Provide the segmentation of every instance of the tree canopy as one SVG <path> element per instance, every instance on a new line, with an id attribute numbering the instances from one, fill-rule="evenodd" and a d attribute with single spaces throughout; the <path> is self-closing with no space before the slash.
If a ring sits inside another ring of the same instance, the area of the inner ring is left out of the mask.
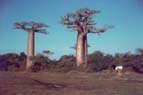
<path id="1" fill-rule="evenodd" d="M 112 28 L 114 26 L 111 26 L 107 25 L 102 28 L 99 28 L 99 29 L 95 27 L 96 23 L 93 19 L 93 16 L 98 14 L 99 13 L 101 12 L 97 10 L 92 10 L 87 8 L 83 8 L 81 9 L 80 9 L 73 13 L 68 13 L 67 15 L 63 16 L 61 22 L 62 24 L 67 26 L 67 28 L 69 28 L 73 30 L 74 31 L 78 32 L 82 32 L 86 34 L 89 33 L 98 33 L 105 32 L 108 28 Z"/>
<path id="2" fill-rule="evenodd" d="M 48 25 L 44 23 L 40 22 L 36 22 L 32 21 L 28 22 L 22 21 L 24 22 L 18 22 L 14 23 L 15 29 L 22 29 L 28 32 L 32 31 L 35 32 L 47 34 L 47 33 L 46 29 L 43 28 L 48 27 Z"/>

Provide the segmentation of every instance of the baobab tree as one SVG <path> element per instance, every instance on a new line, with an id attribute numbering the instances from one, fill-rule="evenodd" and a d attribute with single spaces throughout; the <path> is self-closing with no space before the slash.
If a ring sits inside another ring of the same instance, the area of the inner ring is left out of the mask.
<path id="1" fill-rule="evenodd" d="M 17 29 L 21 29 L 27 32 L 28 32 L 28 38 L 27 53 L 27 57 L 26 66 L 26 70 L 30 71 L 29 70 L 31 69 L 35 53 L 35 33 L 42 33 L 47 34 L 47 33 L 46 29 L 42 29 L 48 26 L 44 23 L 38 22 L 29 21 L 31 22 L 18 22 L 14 23 L 15 28 Z"/>
<path id="2" fill-rule="evenodd" d="M 81 9 L 80 9 L 73 13 L 69 13 L 66 15 L 62 17 L 61 18 L 61 23 L 74 31 L 78 32 L 77 33 L 76 49 L 76 60 L 77 66 L 81 66 L 81 64 L 87 63 L 87 51 L 88 53 L 87 45 L 88 47 L 87 42 L 87 34 L 90 33 L 102 33 L 106 31 L 108 29 L 113 27 L 111 26 L 104 26 L 103 28 L 99 28 L 99 29 L 95 27 L 96 23 L 94 21 L 92 17 L 100 12 L 97 10 L 92 10 L 87 8 L 83 8 Z"/>

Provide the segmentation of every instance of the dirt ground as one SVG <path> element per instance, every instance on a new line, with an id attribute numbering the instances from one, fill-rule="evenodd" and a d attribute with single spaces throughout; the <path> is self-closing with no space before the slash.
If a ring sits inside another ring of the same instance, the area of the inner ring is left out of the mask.
<path id="1" fill-rule="evenodd" d="M 139 74 L 131 73 L 125 73 L 121 75 L 117 75 L 116 73 L 103 73 L 105 72 L 99 73 L 94 73 L 74 72 L 63 73 L 45 72 L 33 73 L 19 72 L 0 72 L 0 95 L 143 95 L 143 75 Z"/>

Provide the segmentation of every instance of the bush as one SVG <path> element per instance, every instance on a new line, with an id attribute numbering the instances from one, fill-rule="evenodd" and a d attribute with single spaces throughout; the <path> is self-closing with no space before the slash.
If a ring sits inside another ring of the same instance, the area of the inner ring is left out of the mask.
<path id="1" fill-rule="evenodd" d="M 87 71 L 90 72 L 98 72 L 109 68 L 109 63 L 91 63 L 93 64 L 88 64 Z"/>

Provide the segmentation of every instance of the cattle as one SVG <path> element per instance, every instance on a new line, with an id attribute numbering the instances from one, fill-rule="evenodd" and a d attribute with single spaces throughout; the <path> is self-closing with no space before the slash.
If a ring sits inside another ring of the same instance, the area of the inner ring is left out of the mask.
<path id="1" fill-rule="evenodd" d="M 116 66 L 115 69 L 115 71 L 119 74 L 117 75 L 122 75 L 123 67 L 121 64 L 120 66 Z"/>

